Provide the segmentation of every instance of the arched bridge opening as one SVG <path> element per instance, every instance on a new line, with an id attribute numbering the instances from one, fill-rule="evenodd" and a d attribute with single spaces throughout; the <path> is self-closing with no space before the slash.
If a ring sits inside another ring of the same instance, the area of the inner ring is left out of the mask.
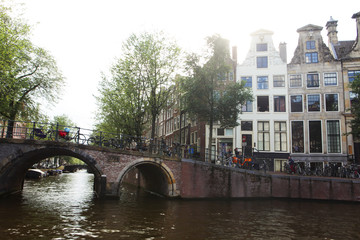
<path id="1" fill-rule="evenodd" d="M 170 169 L 162 162 L 154 160 L 141 160 L 126 166 L 120 174 L 118 181 L 119 185 L 118 190 L 118 195 L 121 196 L 123 189 L 123 184 L 129 184 L 135 186 L 153 194 L 154 194 L 166 197 L 173 197 L 177 196 L 176 191 L 176 183 L 173 175 Z"/>
<path id="2" fill-rule="evenodd" d="M 24 181 L 27 170 L 37 163 L 45 159 L 50 158 L 57 156 L 68 156 L 76 158 L 86 163 L 91 172 L 94 174 L 94 190 L 97 195 L 101 195 L 106 189 L 102 189 L 101 178 L 102 174 L 100 170 L 96 167 L 96 161 L 90 156 L 83 152 L 60 147 L 47 147 L 45 148 L 34 149 L 26 152 L 20 152 L 12 156 L 12 159 L 9 159 L 9 163 L 4 167 L 2 168 L 0 176 L 0 195 L 4 194 L 15 193 L 21 191 L 23 186 Z"/>

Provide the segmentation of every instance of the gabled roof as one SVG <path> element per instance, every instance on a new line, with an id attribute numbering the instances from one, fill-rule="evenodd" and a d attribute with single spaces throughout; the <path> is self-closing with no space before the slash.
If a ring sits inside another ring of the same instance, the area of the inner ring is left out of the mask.
<path id="1" fill-rule="evenodd" d="M 356 19 L 356 18 L 360 17 L 360 12 L 353 14 L 352 18 Z"/>
<path id="2" fill-rule="evenodd" d="M 323 27 L 311 24 L 309 24 L 305 26 L 298 29 L 297 28 L 297 32 L 310 31 L 320 31 L 324 28 Z"/>
<path id="3" fill-rule="evenodd" d="M 262 35 L 271 35 L 275 34 L 271 31 L 263 29 L 260 29 L 256 31 L 252 33 L 251 32 L 251 36 Z"/>
<path id="4" fill-rule="evenodd" d="M 354 45 L 355 41 L 351 40 L 352 41 L 339 41 L 338 44 L 334 45 L 333 46 L 336 53 L 336 55 L 337 59 L 341 59 L 345 57 L 346 55 L 350 53 Z"/>

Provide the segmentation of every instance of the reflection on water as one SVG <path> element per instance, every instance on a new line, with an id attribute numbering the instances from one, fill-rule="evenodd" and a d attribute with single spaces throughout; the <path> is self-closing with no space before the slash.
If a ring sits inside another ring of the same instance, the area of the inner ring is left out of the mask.
<path id="1" fill-rule="evenodd" d="M 39 181 L 26 181 L 21 195 L 0 200 L 0 225 L 1 239 L 174 239 L 360 239 L 359 227 L 360 221 L 360 205 L 351 203 L 339 203 L 320 201 L 279 200 L 179 200 L 171 200 L 148 195 L 143 192 L 133 191 L 129 189 L 122 194 L 121 199 L 112 199 L 100 200 L 95 198 L 93 194 L 93 175 L 81 172 L 45 178 Z"/>

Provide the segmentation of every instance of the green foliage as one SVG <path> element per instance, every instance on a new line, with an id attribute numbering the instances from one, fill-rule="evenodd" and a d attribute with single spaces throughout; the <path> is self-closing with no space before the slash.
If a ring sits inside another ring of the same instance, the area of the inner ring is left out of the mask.
<path id="1" fill-rule="evenodd" d="M 354 80 L 354 81 L 350 83 L 349 87 L 351 88 L 352 93 L 356 94 L 355 95 L 355 97 L 352 101 L 351 106 L 351 111 L 353 115 L 354 118 L 352 119 L 350 124 L 351 128 L 351 130 L 350 134 L 352 134 L 355 141 L 356 140 L 360 140 L 360 75 L 358 75 Z"/>
<path id="2" fill-rule="evenodd" d="M 208 38 L 208 46 L 210 54 L 205 64 L 201 66 L 199 56 L 193 54 L 188 56 L 187 63 L 189 76 L 182 85 L 183 94 L 182 101 L 184 104 L 184 109 L 191 115 L 197 117 L 200 121 L 205 121 L 212 126 L 215 121 L 220 121 L 223 127 L 233 127 L 237 125 L 237 120 L 238 116 L 241 112 L 241 105 L 247 101 L 252 99 L 252 95 L 249 89 L 244 87 L 244 83 L 239 83 L 227 81 L 223 81 L 224 76 L 226 76 L 232 71 L 229 53 L 229 48 L 227 40 L 223 39 L 218 34 Z"/>
<path id="3" fill-rule="evenodd" d="M 39 106 L 43 99 L 52 103 L 58 99 L 58 92 L 64 79 L 58 70 L 54 59 L 45 50 L 34 45 L 30 40 L 29 35 L 31 30 L 29 26 L 18 19 L 12 19 L 8 14 L 8 9 L 0 6 L 0 101 L 0 116 L 9 120 L 22 119 L 24 120 L 34 116 L 34 112 L 40 114 Z M 37 116 L 41 118 L 44 116 Z"/>
<path id="4" fill-rule="evenodd" d="M 217 118 L 220 122 L 222 128 L 232 128 L 238 125 L 237 119 L 241 113 L 241 109 L 242 105 L 253 98 L 251 93 L 249 89 L 244 87 L 246 86 L 244 82 L 239 83 L 237 82 L 232 82 L 227 85 L 221 97 L 218 101 L 216 112 L 217 114 Z"/>
<path id="5" fill-rule="evenodd" d="M 133 34 L 125 41 L 122 48 L 123 52 L 122 56 L 111 69 L 111 79 L 103 78 L 99 90 L 100 96 L 97 97 L 97 102 L 99 106 L 98 121 L 99 121 L 98 128 L 102 130 L 140 136 L 142 135 L 146 123 L 150 118 L 154 127 L 156 118 L 165 106 L 171 94 L 169 90 L 176 69 L 178 65 L 180 51 L 176 44 L 172 42 L 162 33 L 148 33 L 146 32 L 138 35 Z M 154 137 L 154 131 L 151 136 Z"/>
<path id="6" fill-rule="evenodd" d="M 209 133 L 208 148 L 211 153 L 213 126 L 215 122 L 220 121 L 222 127 L 232 127 L 236 126 L 238 117 L 241 112 L 241 105 L 252 99 L 252 95 L 249 89 L 244 87 L 244 83 L 237 83 L 231 80 L 227 77 L 234 73 L 232 66 L 233 62 L 230 58 L 229 42 L 218 35 L 214 35 L 207 38 L 208 54 L 204 60 L 202 61 L 200 57 L 194 54 L 188 56 L 187 61 L 187 70 L 189 74 L 188 78 L 182 83 L 182 100 L 184 109 L 191 117 L 196 118 L 209 124 Z M 201 61 L 206 63 L 201 66 Z"/>
<path id="7" fill-rule="evenodd" d="M 73 157 L 67 156 L 61 156 L 61 160 L 62 159 L 68 163 L 70 165 L 85 165 L 85 163 L 81 160 Z"/>
<path id="8" fill-rule="evenodd" d="M 72 122 L 72 121 L 67 115 L 63 114 L 64 115 L 55 116 L 53 117 L 53 121 L 51 122 L 56 123 L 58 123 L 60 127 L 60 129 L 63 129 L 65 127 L 74 127 L 75 125 L 76 124 Z"/>

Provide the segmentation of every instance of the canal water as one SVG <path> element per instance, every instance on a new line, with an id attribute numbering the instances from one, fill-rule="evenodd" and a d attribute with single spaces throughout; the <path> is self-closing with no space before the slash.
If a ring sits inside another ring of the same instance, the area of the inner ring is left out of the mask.
<path id="1" fill-rule="evenodd" d="M 177 199 L 173 200 L 150 195 L 134 190 L 127 189 L 120 199 L 96 199 L 93 194 L 93 175 L 85 172 L 76 172 L 37 180 L 25 181 L 23 190 L 21 194 L 4 199 L 0 199 L 0 239 L 174 239 L 299 239 L 360 239 L 360 204 L 352 203 L 320 201 L 307 201 L 278 199 L 226 200 L 185 200 Z"/>

